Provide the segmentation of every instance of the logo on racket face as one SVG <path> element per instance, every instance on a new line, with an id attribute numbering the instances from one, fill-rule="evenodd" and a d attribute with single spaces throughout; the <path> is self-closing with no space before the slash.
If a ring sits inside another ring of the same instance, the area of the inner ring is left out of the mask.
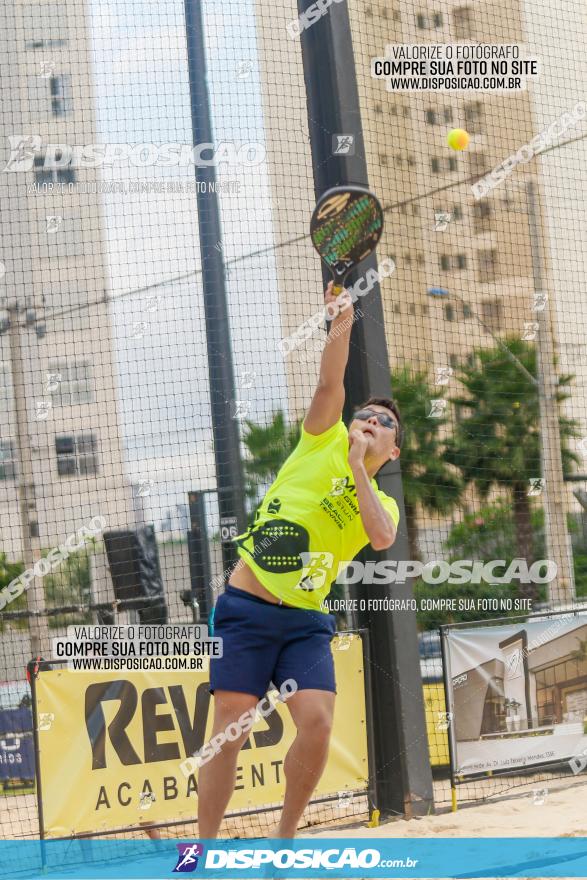
<path id="1" fill-rule="evenodd" d="M 343 211 L 351 197 L 351 192 L 335 194 L 323 203 L 316 215 L 318 220 L 323 220 L 336 215 Z"/>

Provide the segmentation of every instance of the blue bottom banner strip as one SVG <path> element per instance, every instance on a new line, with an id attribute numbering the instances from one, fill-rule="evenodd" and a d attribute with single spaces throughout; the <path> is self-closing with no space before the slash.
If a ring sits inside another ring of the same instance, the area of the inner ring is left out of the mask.
<path id="1" fill-rule="evenodd" d="M 326 877 L 347 878 L 502 878 L 510 877 L 539 878 L 587 877 L 587 838 L 488 838 L 480 839 L 412 838 L 313 838 L 290 840 L 126 840 L 0 841 L 0 864 L 2 877 L 10 880 L 22 877 L 61 880 L 85 880 L 91 878 L 115 878 L 119 880 L 171 878 L 188 873 L 195 878 L 320 878 Z"/>

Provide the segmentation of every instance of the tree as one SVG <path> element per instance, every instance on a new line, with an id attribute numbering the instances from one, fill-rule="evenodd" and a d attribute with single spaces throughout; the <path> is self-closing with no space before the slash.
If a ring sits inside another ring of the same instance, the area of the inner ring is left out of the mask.
<path id="1" fill-rule="evenodd" d="M 448 513 L 456 504 L 462 490 L 462 482 L 443 459 L 444 443 L 442 436 L 447 419 L 429 417 L 431 399 L 443 397 L 438 389 L 429 388 L 425 372 L 414 372 L 408 367 L 404 367 L 393 375 L 393 395 L 398 404 L 404 428 L 404 437 L 400 459 L 410 554 L 411 560 L 420 559 L 417 537 L 417 518 L 418 508 L 435 513 Z"/>
<path id="2" fill-rule="evenodd" d="M 243 441 L 249 453 L 249 458 L 244 462 L 246 495 L 251 503 L 252 507 L 256 507 L 262 493 L 275 478 L 281 466 L 293 451 L 299 439 L 301 421 L 292 425 L 286 424 L 284 413 L 280 410 L 274 414 L 271 422 L 266 427 L 246 420 L 246 432 L 243 437 Z"/>
<path id="3" fill-rule="evenodd" d="M 429 610 L 419 610 L 417 616 L 419 626 L 423 629 L 436 628 L 442 624 L 488 619 L 498 615 L 506 617 L 520 615 L 513 603 L 518 594 L 518 585 L 515 581 L 508 584 L 489 583 L 483 579 L 480 583 L 462 584 L 447 582 L 430 585 L 420 579 L 415 586 L 415 596 L 420 603 L 428 599 L 456 601 L 456 610 L 451 607 Z M 453 525 L 443 545 L 449 563 L 458 560 L 477 560 L 504 559 L 506 569 L 516 556 L 516 546 L 511 506 L 503 500 L 482 507 L 473 513 L 465 513 L 461 521 Z M 537 558 L 542 558 L 544 550 L 544 513 L 541 507 L 532 511 L 534 551 Z M 480 609 L 478 602 L 484 599 L 498 600 L 498 613 L 494 608 Z M 508 610 L 507 599 L 512 601 L 512 608 Z"/>
<path id="4" fill-rule="evenodd" d="M 473 485 L 482 499 L 486 499 L 493 489 L 505 490 L 511 495 L 517 553 L 518 557 L 533 561 L 533 542 L 530 498 L 528 494 L 531 480 L 541 476 L 540 445 L 540 424 L 538 390 L 500 348 L 476 350 L 473 365 L 461 367 L 457 376 L 466 393 L 451 400 L 457 411 L 457 423 L 452 437 L 447 440 L 445 460 L 460 470 L 465 483 Z M 561 416 L 559 420 L 562 444 L 561 452 L 564 472 L 569 472 L 572 463 L 578 463 L 578 459 L 568 448 L 565 441 L 578 435 L 576 422 Z M 531 375 L 536 376 L 536 349 L 516 338 L 507 340 L 505 344 Z M 559 376 L 556 402 L 560 403 L 570 396 L 565 390 L 573 379 L 570 375 Z"/>

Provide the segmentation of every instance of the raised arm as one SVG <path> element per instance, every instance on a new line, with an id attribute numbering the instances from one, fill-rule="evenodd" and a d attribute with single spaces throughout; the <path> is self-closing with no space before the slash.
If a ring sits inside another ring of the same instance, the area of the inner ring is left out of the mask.
<path id="1" fill-rule="evenodd" d="M 355 430 L 349 433 L 350 448 L 348 460 L 353 474 L 361 518 L 365 531 L 374 550 L 385 550 L 394 543 L 396 536 L 396 527 L 391 516 L 385 509 L 373 487 L 365 463 L 365 455 L 367 451 L 368 443 L 366 435 L 360 431 Z"/>
<path id="2" fill-rule="evenodd" d="M 335 424 L 341 417 L 345 398 L 344 385 L 344 376 L 348 358 L 350 337 L 354 313 L 351 295 L 345 292 L 336 297 L 333 293 L 333 282 L 330 282 L 325 291 L 325 306 L 330 314 L 337 314 L 332 320 L 329 334 L 322 355 L 318 383 L 304 423 L 305 431 L 316 436 L 323 433 Z"/>

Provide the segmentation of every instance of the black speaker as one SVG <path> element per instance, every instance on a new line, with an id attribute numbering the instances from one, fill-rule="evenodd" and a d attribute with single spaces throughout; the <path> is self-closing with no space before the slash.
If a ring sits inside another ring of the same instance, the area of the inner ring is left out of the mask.
<path id="1" fill-rule="evenodd" d="M 142 623 L 166 623 L 168 618 L 154 527 L 149 523 L 134 530 L 124 530 L 108 531 L 103 533 L 106 550 L 115 596 L 123 610 L 134 609 L 138 611 Z"/>

